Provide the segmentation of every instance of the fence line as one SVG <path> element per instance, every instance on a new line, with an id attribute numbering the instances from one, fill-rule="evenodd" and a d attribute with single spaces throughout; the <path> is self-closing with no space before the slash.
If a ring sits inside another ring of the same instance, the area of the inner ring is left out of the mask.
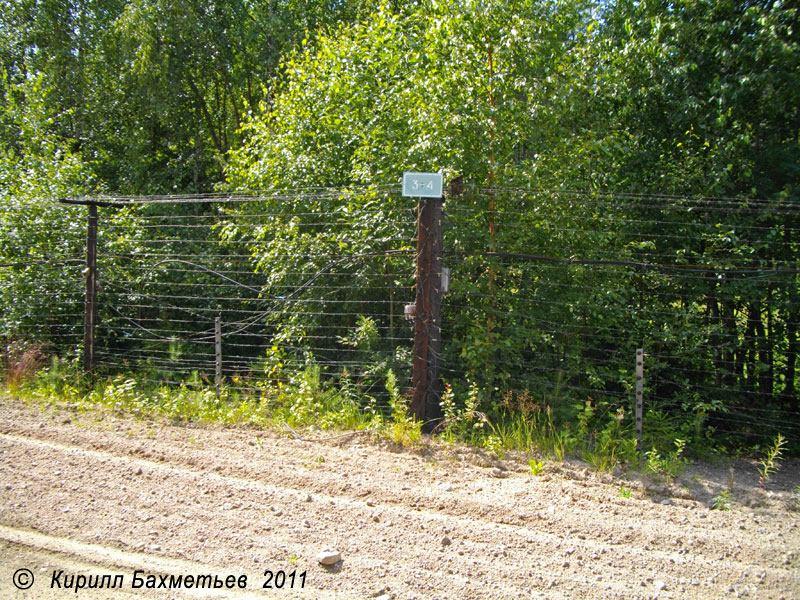
<path id="1" fill-rule="evenodd" d="M 539 403 L 564 412 L 589 402 L 610 412 L 622 406 L 632 414 L 635 393 L 634 354 L 644 347 L 646 376 L 643 388 L 645 419 L 688 422 L 693 414 L 707 427 L 763 442 L 779 430 L 800 440 L 798 353 L 800 346 L 800 204 L 756 199 L 701 198 L 469 187 L 444 203 L 442 265 L 451 271 L 451 290 L 442 299 L 441 347 L 431 349 L 443 376 L 461 398 L 476 387 L 487 406 L 497 406 L 506 395 L 531 395 Z M 215 379 L 215 319 L 220 318 L 223 379 L 244 393 L 264 393 L 258 380 L 289 385 L 313 367 L 326 385 L 341 385 L 344 377 L 360 393 L 385 403 L 388 397 L 382 378 L 392 368 L 401 382 L 411 381 L 414 330 L 403 309 L 415 299 L 416 217 L 413 199 L 401 198 L 395 185 L 367 189 L 288 192 L 270 195 L 134 198 L 107 197 L 98 208 L 96 366 L 101 375 L 140 370 L 148 380 L 176 383 L 176 378 Z M 80 356 L 83 351 L 84 280 L 76 258 L 85 244 L 85 206 L 60 206 L 69 227 L 49 233 L 50 223 L 26 224 L 39 237 L 63 236 L 29 263 L 0 255 L 0 293 L 10 308 L 0 324 L 6 340 L 44 343 L 53 354 Z"/>

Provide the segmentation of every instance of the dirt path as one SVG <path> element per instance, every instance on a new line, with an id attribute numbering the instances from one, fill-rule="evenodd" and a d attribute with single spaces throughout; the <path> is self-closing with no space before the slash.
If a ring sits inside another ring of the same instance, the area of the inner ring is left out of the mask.
<path id="1" fill-rule="evenodd" d="M 736 497 L 747 500 L 724 512 L 709 510 L 710 497 L 728 475 L 727 468 L 699 467 L 684 474 L 685 487 L 647 487 L 597 474 L 578 464 L 547 464 L 545 476 L 534 477 L 525 464 L 496 460 L 473 450 L 431 446 L 403 452 L 358 436 L 325 442 L 304 441 L 274 432 L 177 426 L 63 411 L 43 412 L 8 398 L 0 399 L 0 594 L 2 598 L 370 598 L 424 599 L 559 598 L 800 598 L 800 514 L 786 509 L 797 465 L 786 465 L 769 489 L 761 492 L 744 464 L 737 475 Z M 247 577 L 246 589 L 132 589 L 135 570 L 153 577 L 199 575 Z M 124 585 L 114 590 L 66 590 L 63 585 L 80 575 L 120 575 Z M 294 588 L 262 589 L 266 570 L 294 577 Z M 26 592 L 12 586 L 15 571 L 27 567 L 36 581 Z M 339 551 L 343 559 L 331 568 L 319 565 L 315 556 L 327 548 Z M 619 496 L 622 483 L 634 490 L 631 499 Z"/>

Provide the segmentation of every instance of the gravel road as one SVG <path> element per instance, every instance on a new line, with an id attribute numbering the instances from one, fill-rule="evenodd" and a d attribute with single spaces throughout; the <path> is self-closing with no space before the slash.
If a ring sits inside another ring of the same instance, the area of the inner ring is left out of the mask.
<path id="1" fill-rule="evenodd" d="M 179 425 L 62 408 L 42 409 L 5 396 L 0 405 L 0 598 L 120 598 L 475 599 L 800 598 L 800 529 L 792 501 L 800 467 L 788 461 L 763 491 L 758 485 L 753 464 L 734 463 L 735 498 L 730 511 L 710 510 L 711 499 L 730 479 L 729 466 L 693 465 L 672 485 L 623 474 L 598 474 L 580 462 L 546 463 L 543 476 L 534 476 L 524 461 L 428 441 L 418 448 L 404 450 L 359 434 L 332 438 L 325 432 L 303 433 L 299 440 L 289 432 Z M 78 582 L 121 583 L 113 589 L 74 589 Z M 318 556 L 327 549 L 342 554 L 332 566 L 319 565 Z M 203 575 L 222 584 L 220 588 L 193 585 Z M 27 591 L 13 585 L 30 583 L 27 568 L 34 581 Z"/>

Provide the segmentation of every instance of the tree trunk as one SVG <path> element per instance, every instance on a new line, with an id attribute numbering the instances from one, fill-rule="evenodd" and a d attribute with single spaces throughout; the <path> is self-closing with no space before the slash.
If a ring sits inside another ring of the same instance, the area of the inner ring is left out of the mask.
<path id="1" fill-rule="evenodd" d="M 208 110 L 204 97 L 193 80 L 189 78 L 188 82 L 191 90 L 206 122 L 206 125 L 212 138 L 212 141 L 218 153 L 222 155 L 226 152 L 223 147 L 217 134 L 213 120 Z"/>
<path id="2" fill-rule="evenodd" d="M 762 317 L 761 304 L 759 300 L 750 304 L 750 311 L 749 320 L 752 324 L 755 336 L 753 340 L 755 353 L 757 359 L 754 363 L 754 378 L 753 383 L 757 385 L 758 395 L 753 397 L 753 404 L 765 405 L 771 401 L 772 389 L 772 381 L 770 375 L 770 370 L 768 346 L 769 341 L 767 337 Z"/>
<path id="3" fill-rule="evenodd" d="M 712 360 L 714 367 L 714 385 L 719 387 L 722 383 L 722 374 L 723 368 L 722 359 L 721 336 L 717 333 L 717 328 L 720 322 L 720 314 L 719 305 L 716 298 L 716 286 L 715 275 L 713 271 L 709 271 L 706 276 L 709 281 L 710 292 L 706 295 L 707 315 L 707 323 L 712 333 L 709 337 Z"/>

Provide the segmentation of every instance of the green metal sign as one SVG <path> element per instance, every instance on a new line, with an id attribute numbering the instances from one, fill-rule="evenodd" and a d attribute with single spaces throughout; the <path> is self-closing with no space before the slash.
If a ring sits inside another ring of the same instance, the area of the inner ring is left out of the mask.
<path id="1" fill-rule="evenodd" d="M 443 182 L 443 178 L 441 173 L 427 173 L 405 172 L 403 176 L 402 195 L 411 197 L 442 198 Z"/>

